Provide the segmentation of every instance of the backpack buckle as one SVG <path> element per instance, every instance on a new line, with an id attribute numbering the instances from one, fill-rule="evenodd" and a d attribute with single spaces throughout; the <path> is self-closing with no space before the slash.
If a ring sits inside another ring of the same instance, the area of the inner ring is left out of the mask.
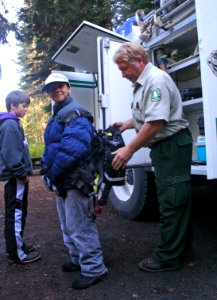
<path id="1" fill-rule="evenodd" d="M 95 220 L 98 213 L 99 215 L 102 211 L 102 208 L 99 203 L 97 199 L 97 193 L 95 192 L 91 192 L 88 196 L 89 200 L 88 204 L 88 208 L 90 213 L 90 215 L 93 219 L 94 220 Z"/>

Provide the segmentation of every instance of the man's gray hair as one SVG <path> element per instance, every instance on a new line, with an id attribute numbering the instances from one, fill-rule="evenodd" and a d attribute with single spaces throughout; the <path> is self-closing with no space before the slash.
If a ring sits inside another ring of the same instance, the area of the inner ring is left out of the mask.
<path id="1" fill-rule="evenodd" d="M 132 63 L 140 59 L 146 64 L 149 62 L 149 58 L 147 53 L 143 47 L 139 44 L 128 42 L 126 42 L 122 44 L 121 45 L 116 52 L 113 57 L 113 61 L 117 64 L 122 62 L 131 63 Z"/>

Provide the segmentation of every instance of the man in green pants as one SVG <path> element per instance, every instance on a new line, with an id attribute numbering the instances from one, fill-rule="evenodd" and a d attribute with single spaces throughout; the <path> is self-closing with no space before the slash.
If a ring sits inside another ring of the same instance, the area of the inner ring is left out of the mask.
<path id="1" fill-rule="evenodd" d="M 130 128 L 135 128 L 137 135 L 128 145 L 114 152 L 115 156 L 112 163 L 114 169 L 118 170 L 125 167 L 128 161 L 136 150 L 142 147 L 149 147 L 151 150 L 150 154 L 154 168 L 157 191 L 160 209 L 160 227 L 161 239 L 157 248 L 152 256 L 143 260 L 138 264 L 141 270 L 150 272 L 169 271 L 180 269 L 182 256 L 188 246 L 189 240 L 189 231 L 191 207 L 191 191 L 190 174 L 192 154 L 192 139 L 191 134 L 188 129 L 188 122 L 182 117 L 182 101 L 181 96 L 176 86 L 170 76 L 165 72 L 157 68 L 150 62 L 147 54 L 142 46 L 134 43 L 126 42 L 121 45 L 114 55 L 114 61 L 117 65 L 123 76 L 132 82 L 134 86 L 132 109 L 132 114 L 133 118 L 124 122 L 117 122 L 116 124 L 122 132 Z"/>

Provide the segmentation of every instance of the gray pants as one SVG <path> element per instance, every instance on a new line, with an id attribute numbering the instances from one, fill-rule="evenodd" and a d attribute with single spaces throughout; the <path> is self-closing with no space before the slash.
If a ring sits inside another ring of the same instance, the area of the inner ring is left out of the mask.
<path id="1" fill-rule="evenodd" d="M 102 250 L 100 245 L 97 228 L 95 222 L 89 214 L 88 207 L 88 199 L 82 194 L 76 190 L 68 190 L 66 198 L 56 197 L 57 210 L 61 224 L 62 233 L 64 242 L 69 251 L 70 256 L 73 263 L 80 265 L 81 269 L 81 273 L 85 276 L 93 276 L 100 275 L 108 271 L 103 262 Z"/>

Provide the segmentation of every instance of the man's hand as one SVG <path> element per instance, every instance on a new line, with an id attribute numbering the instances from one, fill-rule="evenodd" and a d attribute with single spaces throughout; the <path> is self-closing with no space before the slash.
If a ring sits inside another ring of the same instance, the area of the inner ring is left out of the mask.
<path id="1" fill-rule="evenodd" d="M 116 122 L 111 125 L 117 126 L 121 133 L 122 133 L 127 129 L 129 129 L 134 128 L 134 124 L 133 119 L 130 119 L 124 122 Z"/>
<path id="2" fill-rule="evenodd" d="M 115 170 L 119 170 L 125 168 L 127 163 L 132 156 L 133 154 L 133 152 L 131 151 L 129 146 L 126 146 L 119 149 L 112 153 L 115 155 L 115 156 L 112 162 L 112 166 Z"/>
<path id="3" fill-rule="evenodd" d="M 154 137 L 157 133 L 164 125 L 164 120 L 158 120 L 156 121 L 151 122 L 147 123 L 144 123 L 142 127 L 137 135 L 131 142 L 131 143 L 124 147 L 119 149 L 112 153 L 116 155 L 115 156 L 112 162 L 112 167 L 116 170 L 118 170 L 124 168 L 129 160 L 133 154 L 135 152 L 143 146 L 150 138 Z M 132 119 L 129 120 L 123 123 L 119 123 L 119 124 L 123 124 L 119 126 L 123 126 L 127 128 L 133 128 L 129 126 L 131 126 L 133 121 Z"/>
<path id="4" fill-rule="evenodd" d="M 118 127 L 118 129 L 119 129 L 121 133 L 125 131 L 126 128 L 125 127 L 123 122 L 116 122 L 111 125 Z"/>

